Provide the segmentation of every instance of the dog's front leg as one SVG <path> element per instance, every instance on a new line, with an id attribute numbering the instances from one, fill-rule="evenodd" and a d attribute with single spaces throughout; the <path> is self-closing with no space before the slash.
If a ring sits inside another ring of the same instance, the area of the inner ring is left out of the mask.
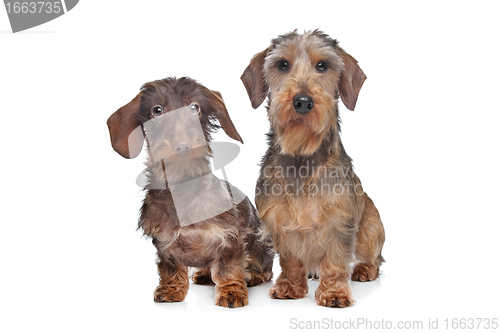
<path id="1" fill-rule="evenodd" d="M 282 271 L 278 277 L 276 282 L 270 290 L 271 297 L 277 299 L 297 299 L 302 298 L 308 293 L 308 288 L 306 274 L 306 270 L 302 261 L 288 251 L 280 254 L 280 264 Z"/>
<path id="2" fill-rule="evenodd" d="M 222 250 L 218 258 L 215 259 L 212 265 L 211 272 L 212 279 L 215 284 L 215 304 L 224 307 L 234 308 L 248 305 L 248 292 L 245 280 L 245 249 L 243 241 Z"/>
<path id="3" fill-rule="evenodd" d="M 161 250 L 160 244 L 156 239 L 152 242 L 157 248 L 158 261 L 157 263 L 160 279 L 159 284 L 154 293 L 154 302 L 179 302 L 184 300 L 188 291 L 189 287 L 188 271 L 187 266 L 178 263 L 168 256 L 168 254 Z"/>
<path id="4" fill-rule="evenodd" d="M 350 285 L 349 283 L 351 271 L 350 263 L 352 259 L 355 239 L 354 229 L 350 228 L 339 228 L 342 230 L 337 230 L 324 257 L 320 262 L 319 273 L 320 278 L 319 285 L 315 293 L 315 297 L 318 305 L 337 308 L 342 308 L 351 306 L 354 302 Z"/>

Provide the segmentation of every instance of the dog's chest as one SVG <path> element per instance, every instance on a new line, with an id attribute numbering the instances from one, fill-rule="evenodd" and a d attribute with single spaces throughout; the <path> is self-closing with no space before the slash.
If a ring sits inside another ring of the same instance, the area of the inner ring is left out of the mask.
<path id="1" fill-rule="evenodd" d="M 274 224 L 276 228 L 287 230 L 311 230 L 311 228 L 324 228 L 328 226 L 334 227 L 337 220 L 353 217 L 356 206 L 356 193 L 358 181 L 349 163 L 334 163 L 316 164 L 314 160 L 292 161 L 278 158 L 266 160 L 262 168 L 262 172 L 257 185 L 256 203 L 262 219 L 266 225 Z"/>
<path id="2" fill-rule="evenodd" d="M 171 234 L 173 238 L 163 244 L 169 244 L 165 248 L 170 254 L 185 265 L 195 267 L 205 267 L 209 265 L 218 252 L 230 245 L 230 240 L 238 236 L 238 229 L 236 226 L 220 224 L 208 222 L 204 222 L 188 227 L 183 227 Z"/>

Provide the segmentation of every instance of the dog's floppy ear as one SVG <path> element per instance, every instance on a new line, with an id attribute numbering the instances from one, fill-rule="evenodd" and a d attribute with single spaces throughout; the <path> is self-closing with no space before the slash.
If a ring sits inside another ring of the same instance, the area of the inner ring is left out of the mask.
<path id="1" fill-rule="evenodd" d="M 109 129 L 111 142 L 113 149 L 118 153 L 125 158 L 135 158 L 141 152 L 144 141 L 144 136 L 140 120 L 137 116 L 139 110 L 142 94 L 140 93 L 130 102 L 119 109 L 108 118 L 107 123 Z"/>
<path id="2" fill-rule="evenodd" d="M 243 140 L 237 131 L 229 115 L 224 102 L 220 93 L 216 91 L 210 90 L 211 95 L 210 99 L 215 108 L 214 112 L 212 113 L 218 120 L 223 129 L 228 136 L 235 140 L 239 141 L 243 144 Z"/>
<path id="3" fill-rule="evenodd" d="M 267 95 L 269 88 L 265 81 L 263 72 L 265 59 L 269 52 L 271 48 L 268 48 L 263 51 L 255 55 L 252 59 L 250 63 L 242 74 L 241 78 L 247 91 L 249 97 L 251 101 L 252 107 L 255 109 L 259 107 L 265 99 Z"/>
<path id="4" fill-rule="evenodd" d="M 339 92 L 342 100 L 345 105 L 349 110 L 354 111 L 358 96 L 360 90 L 363 84 L 367 77 L 363 72 L 359 66 L 357 60 L 347 53 L 343 49 L 339 48 L 340 54 L 342 58 L 345 68 L 340 77 L 339 88 Z"/>

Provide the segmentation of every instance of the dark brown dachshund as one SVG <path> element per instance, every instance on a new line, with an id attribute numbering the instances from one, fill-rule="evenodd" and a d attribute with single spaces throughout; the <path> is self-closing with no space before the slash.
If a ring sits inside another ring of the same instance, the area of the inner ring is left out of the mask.
<path id="1" fill-rule="evenodd" d="M 216 290 L 216 305 L 233 308 L 249 304 L 247 287 L 269 281 L 272 277 L 273 254 L 268 242 L 262 241 L 259 234 L 261 222 L 256 211 L 248 199 L 228 183 L 217 179 L 211 172 L 209 158 L 212 152 L 208 143 L 211 139 L 211 133 L 221 127 L 233 139 L 243 142 L 230 118 L 220 94 L 205 87 L 190 78 L 169 78 L 144 84 L 138 95 L 129 103 L 111 115 L 107 122 L 113 148 L 124 158 L 134 158 L 139 154 L 146 138 L 148 150 L 146 196 L 140 212 L 139 226 L 147 236 L 151 237 L 157 250 L 160 281 L 154 295 L 155 302 L 177 302 L 185 299 L 189 287 L 188 266 L 199 268 L 193 277 L 195 283 L 204 284 L 214 282 Z"/>
<path id="2" fill-rule="evenodd" d="M 319 30 L 300 34 L 294 31 L 273 40 L 268 48 L 254 56 L 242 77 L 253 107 L 257 108 L 269 95 L 268 116 L 272 126 L 268 135 L 269 147 L 262 160 L 260 177 L 257 184 L 255 201 L 266 232 L 271 235 L 280 259 L 282 270 L 270 292 L 271 297 L 283 299 L 304 297 L 308 291 L 307 273 L 319 274 L 319 286 L 315 293 L 317 304 L 330 307 L 346 307 L 353 304 L 349 279 L 360 281 L 371 281 L 379 276 L 379 267 L 384 260 L 381 253 L 385 238 L 384 229 L 378 212 L 372 201 L 364 191 L 340 140 L 339 95 L 348 109 L 354 110 L 359 91 L 366 77 L 355 59 L 338 46 L 336 41 Z M 354 271 L 349 265 L 355 263 Z"/>

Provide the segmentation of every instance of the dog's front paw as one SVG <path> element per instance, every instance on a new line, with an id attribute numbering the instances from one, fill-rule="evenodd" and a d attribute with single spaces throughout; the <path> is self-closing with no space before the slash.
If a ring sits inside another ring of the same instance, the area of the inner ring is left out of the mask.
<path id="1" fill-rule="evenodd" d="M 183 288 L 175 285 L 169 285 L 165 286 L 158 286 L 154 293 L 154 302 L 180 302 L 184 300 L 186 296 L 187 292 L 187 288 Z"/>
<path id="2" fill-rule="evenodd" d="M 248 304 L 248 292 L 245 290 L 241 290 L 235 289 L 227 290 L 221 289 L 216 298 L 216 305 L 224 307 L 233 308 L 242 307 Z"/>
<path id="3" fill-rule="evenodd" d="M 322 290 L 318 288 L 315 295 L 317 302 L 317 304 L 322 306 L 336 308 L 343 308 L 348 307 L 353 305 L 355 301 L 354 301 L 349 293 L 344 292 L 346 291 L 327 290 Z"/>
<path id="4" fill-rule="evenodd" d="M 305 297 L 308 291 L 307 283 L 301 285 L 297 284 L 293 284 L 287 281 L 278 282 L 272 286 L 269 293 L 271 298 L 278 299 L 299 299 Z"/>

